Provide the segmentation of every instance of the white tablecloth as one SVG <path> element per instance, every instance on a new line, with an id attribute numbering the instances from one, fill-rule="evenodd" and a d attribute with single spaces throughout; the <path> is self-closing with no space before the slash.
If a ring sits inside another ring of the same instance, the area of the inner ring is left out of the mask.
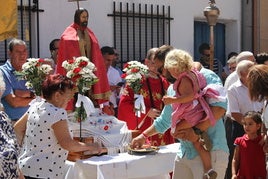
<path id="1" fill-rule="evenodd" d="M 159 151 L 155 154 L 149 155 L 131 155 L 127 153 L 121 153 L 113 155 L 94 156 L 88 159 L 81 160 L 74 162 L 67 161 L 67 164 L 70 166 L 65 178 L 66 179 L 119 179 L 142 178 L 167 178 L 169 177 L 168 173 L 172 171 L 175 157 L 179 147 L 179 143 L 176 143 L 165 146 L 161 146 Z"/>

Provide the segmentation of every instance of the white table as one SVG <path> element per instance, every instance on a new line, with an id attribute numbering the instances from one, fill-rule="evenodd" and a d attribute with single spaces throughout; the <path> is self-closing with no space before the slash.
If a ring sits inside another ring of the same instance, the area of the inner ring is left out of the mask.
<path id="1" fill-rule="evenodd" d="M 127 153 L 121 153 L 113 155 L 94 156 L 88 159 L 81 160 L 74 162 L 67 161 L 67 163 L 70 167 L 66 175 L 65 179 L 119 179 L 142 178 L 168 178 L 168 173 L 172 171 L 175 157 L 179 147 L 179 143 L 176 143 L 165 146 L 161 146 L 159 151 L 155 154 L 149 155 L 131 155 Z"/>

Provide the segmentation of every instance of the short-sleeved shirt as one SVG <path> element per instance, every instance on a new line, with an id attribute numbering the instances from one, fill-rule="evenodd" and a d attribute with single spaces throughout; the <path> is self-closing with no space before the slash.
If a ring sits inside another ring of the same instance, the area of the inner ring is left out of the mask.
<path id="1" fill-rule="evenodd" d="M 22 171 L 24 175 L 37 178 L 48 178 L 52 179 L 63 178 L 66 170 L 65 159 L 66 161 L 68 152 L 60 146 L 54 134 L 52 127 L 52 125 L 61 120 L 67 120 L 67 113 L 65 109 L 59 108 L 43 100 L 40 102 L 37 101 L 32 104 L 27 112 L 28 116 L 27 127 L 23 143 L 22 150 L 21 154 L 19 158 L 19 164 Z"/>
<path id="2" fill-rule="evenodd" d="M 225 89 L 228 90 L 228 88 L 238 80 L 239 80 L 239 77 L 236 71 L 235 71 L 229 75 L 226 79 L 224 85 Z"/>
<path id="3" fill-rule="evenodd" d="M 212 150 L 214 151 L 216 150 L 220 150 L 224 151 L 228 153 L 229 151 L 227 144 L 225 130 L 223 122 L 223 120 L 221 119 L 217 121 L 215 125 L 208 128 L 207 132 L 213 144 Z M 172 109 L 171 105 L 165 105 L 165 106 L 160 116 L 154 120 L 154 126 L 158 132 L 163 133 L 171 126 L 171 119 Z M 187 158 L 187 159 L 191 159 L 195 158 L 198 154 L 193 145 L 192 142 L 180 140 L 181 146 L 178 150 L 178 156 L 182 158 L 185 154 Z M 204 68 L 203 67 L 200 71 L 205 77 L 208 85 L 209 84 L 217 84 L 222 85 L 220 78 L 212 71 L 208 69 Z M 217 102 L 210 105 L 214 106 L 218 106 L 221 107 L 225 109 L 227 108 L 227 102 Z M 168 89 L 167 93 L 170 97 L 175 95 L 175 91 L 173 89 L 172 84 Z"/>
<path id="4" fill-rule="evenodd" d="M 261 112 L 263 106 L 263 102 L 257 102 L 251 101 L 249 96 L 248 89 L 245 85 L 242 84 L 240 80 L 238 80 L 228 88 L 227 93 L 228 103 L 228 107 L 227 114 L 230 115 L 232 114 L 230 113 L 240 113 L 243 115 L 247 113 L 245 112 L 252 111 L 257 111 Z"/>
<path id="5" fill-rule="evenodd" d="M 13 108 L 5 99 L 6 96 L 10 94 L 14 94 L 14 90 L 28 90 L 25 85 L 26 81 L 24 80 L 19 80 L 15 74 L 15 70 L 12 66 L 9 60 L 4 64 L 5 65 L 0 66 L 0 70 L 2 71 L 4 79 L 6 86 L 6 88 L 2 96 L 1 101 L 4 107 L 5 111 L 11 120 L 16 120 L 20 118 L 27 110 L 29 107 L 30 106 L 20 107 Z"/>
<path id="6" fill-rule="evenodd" d="M 262 137 L 260 136 L 252 140 L 248 138 L 246 134 L 241 137 L 236 138 L 235 142 L 233 143 L 237 146 L 239 146 L 239 153 L 240 159 L 239 163 L 238 178 L 244 178 L 248 179 L 261 178 L 265 179 L 266 177 L 266 169 L 265 154 L 263 150 L 263 146 L 259 144 Z"/>
<path id="7" fill-rule="evenodd" d="M 17 142 L 15 134 L 10 120 L 4 112 L 0 111 L 0 178 L 9 179 L 17 179 L 19 174 L 18 158 L 19 152 L 19 146 Z"/>

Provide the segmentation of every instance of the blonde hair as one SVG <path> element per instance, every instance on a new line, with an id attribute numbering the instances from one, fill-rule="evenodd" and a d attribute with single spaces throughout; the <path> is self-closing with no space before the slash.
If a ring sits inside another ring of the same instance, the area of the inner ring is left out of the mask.
<path id="1" fill-rule="evenodd" d="M 193 61 L 192 56 L 187 52 L 183 50 L 177 49 L 172 49 L 167 55 L 165 59 L 165 61 L 164 68 L 169 69 L 177 69 L 179 73 L 186 71 L 188 71 L 192 69 Z"/>

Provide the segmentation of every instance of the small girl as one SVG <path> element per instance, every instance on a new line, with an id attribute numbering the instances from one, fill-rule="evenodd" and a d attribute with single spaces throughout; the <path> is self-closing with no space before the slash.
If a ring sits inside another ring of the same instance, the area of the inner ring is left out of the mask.
<path id="1" fill-rule="evenodd" d="M 179 130 L 185 129 L 193 127 L 200 122 L 209 119 L 212 125 L 214 125 L 216 121 L 204 97 L 205 96 L 210 103 L 221 101 L 220 99 L 226 100 L 226 97 L 220 97 L 218 91 L 212 89 L 211 87 L 218 89 L 223 89 L 223 87 L 219 85 L 210 85 L 210 87 L 206 85 L 206 81 L 203 75 L 197 70 L 193 68 L 193 61 L 191 55 L 186 52 L 186 51 L 175 49 L 168 53 L 166 57 L 164 66 L 176 80 L 174 84 L 173 88 L 176 93 L 177 94 L 173 97 L 164 96 L 163 101 L 166 104 L 172 104 L 173 111 L 172 116 L 171 132 L 174 133 L 175 127 Z M 193 143 L 195 148 L 198 152 L 203 163 L 205 173 L 203 178 L 208 178 L 213 179 L 217 177 L 217 173 L 212 169 L 210 152 L 209 151 L 211 147 L 209 147 L 210 143 L 208 136 L 202 145 L 199 141 Z M 204 131 L 203 134 L 207 134 Z"/>
<path id="2" fill-rule="evenodd" d="M 235 147 L 234 154 L 232 162 L 232 179 L 243 178 L 248 179 L 246 178 L 253 179 L 253 178 L 260 179 L 266 179 L 266 169 L 265 154 L 261 140 L 262 140 L 261 131 L 262 122 L 260 113 L 252 111 L 246 113 L 242 121 L 243 126 L 245 133 L 242 137 L 237 137 L 234 143 Z"/>

